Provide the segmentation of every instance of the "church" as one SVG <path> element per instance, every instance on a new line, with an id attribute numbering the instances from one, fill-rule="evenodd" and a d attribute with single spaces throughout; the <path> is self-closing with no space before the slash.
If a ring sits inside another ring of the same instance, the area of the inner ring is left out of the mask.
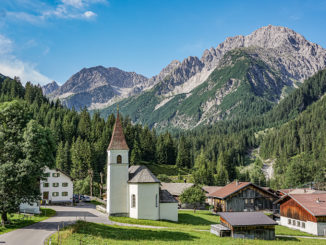
<path id="1" fill-rule="evenodd" d="M 118 111 L 110 143 L 107 150 L 107 213 L 112 216 L 125 216 L 136 219 L 165 220 L 178 221 L 178 201 L 166 190 L 161 190 L 160 182 L 157 178 L 146 166 L 140 165 L 135 165 L 129 166 L 129 148 L 126 142 Z"/>

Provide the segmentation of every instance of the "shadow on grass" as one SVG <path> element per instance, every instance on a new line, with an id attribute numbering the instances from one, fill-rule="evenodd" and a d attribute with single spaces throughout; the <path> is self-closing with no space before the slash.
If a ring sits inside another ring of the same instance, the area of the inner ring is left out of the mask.
<path id="1" fill-rule="evenodd" d="M 298 241 L 300 240 L 294 237 L 278 237 L 277 236 L 276 241 Z"/>
<path id="2" fill-rule="evenodd" d="M 178 224 L 189 225 L 208 225 L 220 223 L 219 222 L 218 216 L 211 214 L 203 214 L 201 215 L 216 216 L 216 221 L 210 221 L 201 217 L 197 216 L 195 216 L 192 214 L 183 213 L 179 213 L 179 217 Z"/>
<path id="3" fill-rule="evenodd" d="M 90 235 L 103 238 L 103 239 L 126 240 L 134 240 L 132 241 L 146 240 L 155 241 L 153 240 L 166 241 L 192 241 L 198 237 L 183 232 L 160 230 L 161 229 L 154 230 L 135 228 L 125 228 L 114 226 L 110 226 L 101 224 L 91 223 L 87 223 L 79 221 L 73 228 L 75 233 L 80 234 Z"/>

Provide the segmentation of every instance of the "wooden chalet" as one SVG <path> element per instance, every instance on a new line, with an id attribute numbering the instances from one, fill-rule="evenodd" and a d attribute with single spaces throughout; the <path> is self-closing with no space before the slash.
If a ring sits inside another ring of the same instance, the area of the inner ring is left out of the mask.
<path id="1" fill-rule="evenodd" d="M 235 181 L 231 183 L 210 194 L 210 198 L 213 198 L 214 208 L 215 212 L 239 212 L 248 211 L 269 210 L 273 210 L 273 202 L 279 199 L 277 195 L 269 191 L 250 182 L 243 182 Z"/>
<path id="2" fill-rule="evenodd" d="M 311 234 L 318 235 L 326 235 L 326 193 L 314 193 L 312 194 L 292 194 L 284 196 L 280 199 L 275 202 L 275 204 L 280 204 L 280 224 L 287 227 L 300 230 Z"/>
<path id="3" fill-rule="evenodd" d="M 222 212 L 217 214 L 221 215 L 220 216 L 220 224 L 211 226 L 211 233 L 221 236 L 230 236 L 236 238 L 256 239 L 267 240 L 275 240 L 275 228 L 276 222 L 261 212 Z"/>

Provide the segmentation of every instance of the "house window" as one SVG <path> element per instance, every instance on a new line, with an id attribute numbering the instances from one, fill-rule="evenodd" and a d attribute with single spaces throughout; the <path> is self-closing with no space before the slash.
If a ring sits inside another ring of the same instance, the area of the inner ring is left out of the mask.
<path id="1" fill-rule="evenodd" d="M 248 204 L 248 199 L 245 199 L 245 204 Z"/>
<path id="2" fill-rule="evenodd" d="M 302 222 L 301 225 L 302 228 L 305 228 L 305 222 Z"/>
<path id="3" fill-rule="evenodd" d="M 251 199 L 251 204 L 254 204 L 254 199 Z"/>
<path id="4" fill-rule="evenodd" d="M 52 173 L 52 177 L 60 177 L 60 173 Z"/>
<path id="5" fill-rule="evenodd" d="M 288 224 L 291 225 L 291 219 L 288 219 Z"/>
<path id="6" fill-rule="evenodd" d="M 68 183 L 64 182 L 63 184 L 62 182 L 62 187 L 68 187 Z"/>
<path id="7" fill-rule="evenodd" d="M 50 177 L 50 173 L 48 172 L 43 175 L 46 177 Z"/>
<path id="8" fill-rule="evenodd" d="M 48 186 L 49 188 L 49 183 L 43 183 L 43 187 L 47 188 Z"/>
<path id="9" fill-rule="evenodd" d="M 62 196 L 68 196 L 68 192 L 62 192 Z"/>
<path id="10" fill-rule="evenodd" d="M 300 221 L 297 221 L 297 226 L 300 227 Z"/>
<path id="11" fill-rule="evenodd" d="M 52 196 L 55 197 L 59 196 L 59 192 L 52 192 Z"/>
<path id="12" fill-rule="evenodd" d="M 155 199 L 155 204 L 157 208 L 158 206 L 158 194 L 156 194 Z"/>
<path id="13" fill-rule="evenodd" d="M 295 227 L 296 221 L 294 220 L 292 220 L 292 225 L 294 225 Z"/>
<path id="14" fill-rule="evenodd" d="M 53 183 L 52 186 L 55 187 L 59 187 L 59 183 Z"/>
<path id="15" fill-rule="evenodd" d="M 136 198 L 135 194 L 132 194 L 131 199 L 131 207 L 134 208 L 136 207 Z"/>
<path id="16" fill-rule="evenodd" d="M 122 163 L 122 159 L 121 155 L 118 155 L 117 158 L 117 162 L 118 164 Z"/>

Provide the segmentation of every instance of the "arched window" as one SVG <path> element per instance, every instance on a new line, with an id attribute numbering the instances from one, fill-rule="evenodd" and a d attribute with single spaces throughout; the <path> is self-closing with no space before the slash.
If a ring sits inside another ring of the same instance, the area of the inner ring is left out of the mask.
<path id="1" fill-rule="evenodd" d="M 118 164 L 122 163 L 122 159 L 121 155 L 118 155 L 117 158 L 117 162 Z"/>

